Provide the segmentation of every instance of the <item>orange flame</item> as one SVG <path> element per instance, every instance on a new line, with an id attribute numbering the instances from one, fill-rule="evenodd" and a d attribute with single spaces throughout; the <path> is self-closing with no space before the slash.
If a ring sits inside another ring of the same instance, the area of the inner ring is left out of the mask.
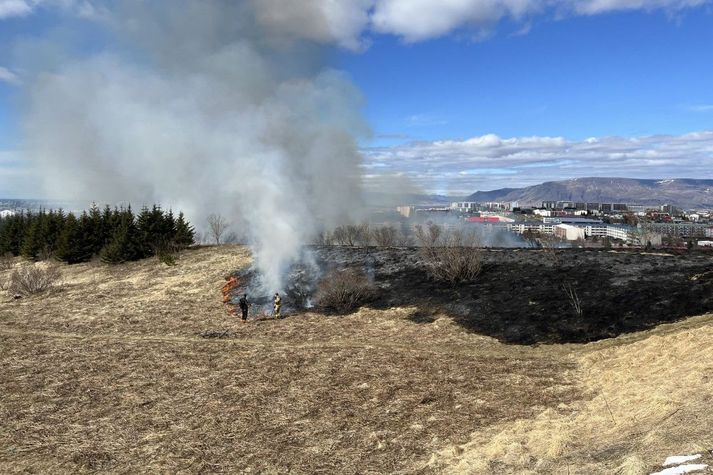
<path id="1" fill-rule="evenodd" d="M 240 280 L 235 276 L 231 276 L 226 278 L 227 282 L 222 288 L 223 299 L 223 303 L 227 304 L 228 309 L 228 313 L 232 315 L 236 315 L 237 311 L 236 306 L 229 303 L 232 297 L 232 293 L 235 288 L 240 284 Z"/>

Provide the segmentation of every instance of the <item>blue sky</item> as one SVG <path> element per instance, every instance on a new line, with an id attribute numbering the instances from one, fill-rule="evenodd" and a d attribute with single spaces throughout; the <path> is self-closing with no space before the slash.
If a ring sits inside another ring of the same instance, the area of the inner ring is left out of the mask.
<path id="1" fill-rule="evenodd" d="M 449 193 L 528 185 L 547 180 L 591 176 L 625 176 L 645 178 L 688 177 L 713 178 L 713 34 L 713 5 L 707 0 L 485 0 L 341 0 L 314 0 L 299 7 L 279 0 L 243 0 L 257 10 L 267 32 L 322 46 L 326 68 L 345 72 L 364 99 L 364 116 L 373 134 L 359 141 L 366 160 L 363 166 L 366 183 L 380 188 L 392 178 L 404 179 L 423 191 Z M 0 0 L 0 195 L 31 196 L 35 191 L 29 165 L 24 163 L 23 104 L 39 71 L 61 67 L 65 59 L 101 52 L 107 41 L 104 26 L 114 3 L 100 0 Z M 51 46 L 55 37 L 66 49 L 54 51 Z M 37 40 L 43 42 L 43 48 L 27 47 Z"/>
<path id="2" fill-rule="evenodd" d="M 713 16 L 696 11 L 674 19 L 666 12 L 614 13 L 537 23 L 525 34 L 512 34 L 512 28 L 502 27 L 492 37 L 479 41 L 451 36 L 409 45 L 392 36 L 378 36 L 366 52 L 340 54 L 338 66 L 349 72 L 367 99 L 366 114 L 376 136 L 397 136 L 376 140 L 382 144 L 403 139 L 432 140 L 469 137 L 493 133 L 506 137 L 537 135 L 563 136 L 572 139 L 611 135 L 633 136 L 663 133 L 678 134 L 713 127 L 713 110 L 704 107 L 713 103 Z"/>

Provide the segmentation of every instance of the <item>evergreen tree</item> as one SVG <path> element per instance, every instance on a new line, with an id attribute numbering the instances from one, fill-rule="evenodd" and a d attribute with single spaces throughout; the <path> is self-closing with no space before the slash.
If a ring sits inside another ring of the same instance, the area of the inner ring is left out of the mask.
<path id="1" fill-rule="evenodd" d="M 64 211 L 41 210 L 37 213 L 20 213 L 0 219 L 0 254 L 10 253 L 34 260 L 45 259 L 53 256 L 70 264 L 89 261 L 93 256 L 101 255 L 103 261 L 112 263 L 130 261 L 159 254 L 169 254 L 193 244 L 195 232 L 181 212 L 176 219 L 171 211 L 165 212 L 157 205 L 143 208 L 139 216 L 135 217 L 130 207 L 112 209 L 107 206 L 101 211 L 95 204 L 79 216 L 71 213 L 65 215 Z"/>
<path id="2" fill-rule="evenodd" d="M 102 262 L 114 264 L 140 259 L 142 256 L 142 243 L 140 239 L 140 234 L 130 207 L 125 210 L 117 211 L 118 223 L 113 233 L 112 238 L 103 251 L 101 255 Z"/>
<path id="3" fill-rule="evenodd" d="M 43 211 L 36 215 L 28 213 L 27 220 L 27 229 L 23 237 L 20 249 L 20 254 L 25 258 L 33 261 L 38 259 L 42 247 L 41 224 L 45 216 Z"/>
<path id="4" fill-rule="evenodd" d="M 175 237 L 177 232 L 176 220 L 171 209 L 163 216 L 162 229 L 162 238 L 164 242 L 169 243 L 171 247 L 176 247 L 175 241 Z"/>
<path id="5" fill-rule="evenodd" d="M 92 254 L 98 256 L 105 245 L 107 240 L 104 231 L 102 213 L 95 203 L 93 203 L 90 209 L 88 217 L 87 231 L 90 235 Z"/>
<path id="6" fill-rule="evenodd" d="M 41 229 L 42 243 L 44 257 L 50 257 L 54 255 L 60 235 L 64 226 L 66 217 L 62 209 L 55 211 L 50 211 L 47 216 Z"/>
<path id="7" fill-rule="evenodd" d="M 88 261 L 102 249 L 100 247 L 97 251 L 97 230 L 96 224 L 87 212 L 83 212 L 79 219 L 79 242 L 78 255 L 82 257 L 82 262 Z"/>
<path id="8" fill-rule="evenodd" d="M 68 263 L 73 263 L 75 253 L 77 246 L 76 241 L 78 237 L 78 223 L 76 217 L 71 213 L 69 213 L 62 228 L 58 238 L 55 254 L 58 259 Z"/>
<path id="9" fill-rule="evenodd" d="M 27 231 L 27 219 L 25 213 L 20 213 L 6 218 L 6 222 L 2 230 L 2 235 L 0 235 L 0 252 L 3 254 L 10 253 L 15 256 L 19 256 L 21 249 L 24 236 Z"/>
<path id="10" fill-rule="evenodd" d="M 185 248 L 194 244 L 195 236 L 195 232 L 193 227 L 185 220 L 183 212 L 179 212 L 179 215 L 175 225 L 176 229 L 174 237 L 174 241 L 178 248 Z"/>

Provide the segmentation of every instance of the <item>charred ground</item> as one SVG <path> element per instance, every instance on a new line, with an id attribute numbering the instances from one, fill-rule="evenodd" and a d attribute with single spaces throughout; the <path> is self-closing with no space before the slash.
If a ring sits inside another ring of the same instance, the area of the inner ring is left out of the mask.
<path id="1" fill-rule="evenodd" d="M 579 250 L 575 249 L 541 250 L 529 249 L 483 250 L 483 270 L 476 280 L 455 286 L 443 285 L 430 279 L 420 259 L 418 249 L 410 248 L 388 249 L 366 248 L 323 247 L 314 249 L 322 268 L 363 268 L 372 277 L 377 290 L 370 306 L 380 309 L 408 305 L 420 308 L 413 316 L 414 321 L 427 324 L 435 320 L 432 315 L 444 313 L 469 330 L 496 338 L 504 342 L 520 344 L 588 342 L 650 328 L 660 323 L 674 321 L 713 310 L 713 254 L 704 252 L 671 252 L 651 253 L 636 251 Z"/>

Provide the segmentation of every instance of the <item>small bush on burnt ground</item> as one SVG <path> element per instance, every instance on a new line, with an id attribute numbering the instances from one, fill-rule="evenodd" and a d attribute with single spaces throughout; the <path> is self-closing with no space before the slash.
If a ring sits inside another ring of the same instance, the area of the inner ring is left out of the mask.
<path id="1" fill-rule="evenodd" d="M 371 239 L 371 232 L 368 224 L 364 223 L 359 225 L 353 225 L 337 226 L 331 235 L 331 240 L 340 246 L 359 247 L 369 246 Z"/>
<path id="2" fill-rule="evenodd" d="M 425 263 L 430 277 L 437 281 L 445 282 L 451 285 L 475 280 L 482 270 L 482 255 L 479 246 L 479 240 L 475 234 L 459 230 L 445 230 L 440 226 L 432 224 L 425 228 L 418 226 L 416 230 L 416 238 L 420 245 L 420 254 Z"/>
<path id="3" fill-rule="evenodd" d="M 354 310 L 374 297 L 375 289 L 364 272 L 353 269 L 346 270 L 338 270 L 328 273 L 319 283 L 316 295 L 316 304 L 326 310 L 341 313 L 345 313 Z"/>
<path id="4" fill-rule="evenodd" d="M 372 239 L 377 247 L 392 247 L 396 245 L 399 237 L 398 232 L 396 228 L 392 226 L 381 226 L 373 229 L 372 234 Z"/>
<path id="5" fill-rule="evenodd" d="M 60 285 L 62 276 L 60 269 L 56 266 L 52 265 L 47 267 L 31 266 L 27 266 L 16 270 L 11 274 L 8 289 L 10 293 L 27 296 L 44 292 L 52 289 Z"/>

